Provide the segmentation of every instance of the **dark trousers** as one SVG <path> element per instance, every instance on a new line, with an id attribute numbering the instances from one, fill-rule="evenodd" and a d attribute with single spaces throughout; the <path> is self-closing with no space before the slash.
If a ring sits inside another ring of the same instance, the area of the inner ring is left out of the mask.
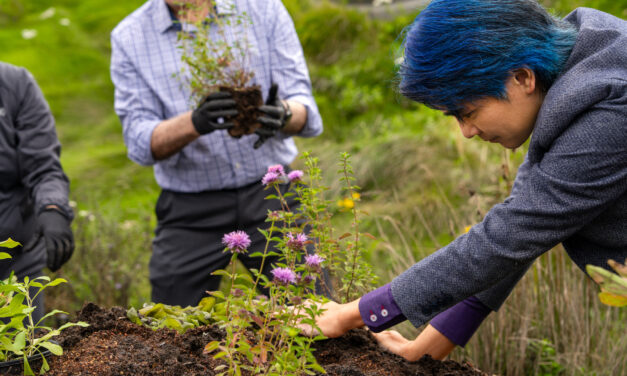
<path id="1" fill-rule="evenodd" d="M 248 253 L 263 252 L 266 244 L 266 239 L 257 229 L 268 229 L 269 223 L 265 222 L 268 210 L 280 210 L 280 202 L 276 199 L 265 200 L 266 195 L 277 194 L 274 189 L 264 190 L 262 183 L 255 183 L 241 188 L 195 193 L 180 193 L 163 190 L 157 202 L 156 211 L 158 222 L 153 243 L 153 251 L 149 266 L 153 301 L 182 306 L 195 305 L 206 295 L 206 291 L 216 291 L 219 287 L 221 277 L 210 275 L 213 271 L 227 268 L 232 254 L 223 252 L 225 246 L 221 243 L 224 234 L 237 230 L 242 230 L 250 236 L 251 242 Z M 262 258 L 240 254 L 237 258 L 249 269 L 259 269 Z M 276 257 L 267 257 L 262 272 L 271 279 L 272 264 L 277 261 Z M 290 209 L 295 210 L 297 204 L 293 198 L 287 198 Z M 281 189 L 285 193 L 290 186 L 282 184 Z"/>

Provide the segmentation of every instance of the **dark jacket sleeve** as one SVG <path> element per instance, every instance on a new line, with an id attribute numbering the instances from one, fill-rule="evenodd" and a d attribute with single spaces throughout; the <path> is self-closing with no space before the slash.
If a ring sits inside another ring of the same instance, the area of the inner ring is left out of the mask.
<path id="1" fill-rule="evenodd" d="M 415 326 L 422 325 L 439 312 L 466 298 L 492 288 L 516 273 L 521 274 L 537 257 L 575 234 L 609 208 L 627 192 L 627 120 L 621 112 L 598 106 L 579 116 L 551 145 L 540 160 L 528 167 L 527 175 L 519 191 L 503 203 L 493 207 L 482 222 L 444 248 L 424 259 L 392 281 L 392 294 L 403 313 Z M 504 287 L 510 287 L 512 283 L 504 283 Z"/>
<path id="2" fill-rule="evenodd" d="M 34 208 L 36 215 L 44 210 L 47 205 L 57 205 L 70 220 L 74 217 L 68 203 L 69 181 L 63 170 L 59 161 L 61 146 L 56 133 L 54 120 L 49 107 L 40 89 L 31 74 L 27 71 L 22 69 L 16 85 L 16 91 L 17 111 L 15 119 L 15 125 L 18 141 L 18 159 L 20 174 L 23 185 L 27 188 L 34 203 Z"/>

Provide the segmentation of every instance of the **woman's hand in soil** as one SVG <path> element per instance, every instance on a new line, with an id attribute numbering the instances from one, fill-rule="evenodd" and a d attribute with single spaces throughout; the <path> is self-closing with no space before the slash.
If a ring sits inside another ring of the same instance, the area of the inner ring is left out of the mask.
<path id="1" fill-rule="evenodd" d="M 304 335 L 313 336 L 320 334 L 330 338 L 334 338 L 339 337 L 352 329 L 364 326 L 358 307 L 359 299 L 352 302 L 344 304 L 339 304 L 331 301 L 323 304 L 318 304 L 314 302 L 307 302 L 308 306 L 317 305 L 318 310 L 323 310 L 322 314 L 316 318 L 316 323 L 321 332 L 309 325 L 303 324 L 299 325 Z"/>
<path id="2" fill-rule="evenodd" d="M 414 341 L 410 341 L 403 337 L 399 332 L 392 330 L 379 333 L 372 333 L 380 345 L 387 350 L 404 358 L 409 361 L 418 361 L 423 355 L 427 354 L 431 355 L 434 359 L 442 360 L 455 348 L 455 344 L 429 324 Z"/>

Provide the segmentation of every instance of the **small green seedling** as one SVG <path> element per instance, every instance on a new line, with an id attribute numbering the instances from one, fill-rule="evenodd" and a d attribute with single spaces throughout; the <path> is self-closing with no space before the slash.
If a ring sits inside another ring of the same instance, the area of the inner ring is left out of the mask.
<path id="1" fill-rule="evenodd" d="M 48 313 L 35 323 L 32 315 L 36 308 L 33 304 L 36 298 L 44 289 L 58 285 L 67 281 L 60 278 L 53 280 L 46 276 L 42 276 L 32 279 L 25 277 L 24 282 L 19 282 L 12 271 L 9 278 L 0 281 L 0 318 L 5 318 L 5 322 L 0 323 L 0 361 L 6 361 L 22 357 L 24 362 L 24 375 L 34 375 L 27 358 L 40 353 L 42 357 L 42 365 L 39 373 L 44 375 L 50 368 L 42 351 L 48 350 L 55 355 L 62 355 L 63 349 L 57 344 L 52 341 L 53 337 L 59 335 L 62 330 L 69 327 L 78 325 L 84 327 L 89 325 L 83 322 L 67 323 L 56 329 L 41 325 L 45 319 L 59 313 L 66 313 L 59 310 L 54 310 Z M 21 244 L 10 239 L 0 242 L 0 247 L 13 248 Z M 12 257 L 3 252 L 0 255 L 0 260 Z M 38 290 L 31 298 L 29 293 L 31 287 Z"/>

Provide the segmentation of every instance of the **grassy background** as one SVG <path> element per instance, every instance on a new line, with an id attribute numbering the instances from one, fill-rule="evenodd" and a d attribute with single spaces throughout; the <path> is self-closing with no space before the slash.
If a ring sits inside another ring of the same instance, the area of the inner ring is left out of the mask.
<path id="1" fill-rule="evenodd" d="M 364 251 L 383 283 L 458 236 L 468 226 L 478 222 L 492 205 L 505 198 L 526 147 L 514 153 L 474 140 L 463 139 L 454 122 L 429 109 L 403 99 L 395 91 L 394 63 L 400 45 L 399 34 L 419 11 L 388 21 L 371 20 L 359 12 L 324 2 L 285 0 L 296 26 L 307 57 L 315 95 L 326 127 L 321 138 L 297 140 L 300 150 L 311 150 L 319 159 L 332 198 L 342 196 L 338 177 L 334 174 L 340 151 L 350 151 L 358 185 L 363 188 L 360 207 L 370 215 L 363 218 L 362 228 L 379 238 Z M 150 299 L 147 269 L 154 220 L 153 208 L 158 192 L 151 170 L 134 164 L 127 159 L 119 122 L 112 109 L 113 88 L 109 76 L 109 32 L 125 16 L 144 2 L 136 0 L 118 3 L 101 0 L 0 0 L 0 60 L 27 67 L 36 77 L 53 110 L 63 148 L 62 163 L 71 180 L 72 199 L 76 204 L 75 232 L 78 247 L 74 257 L 60 274 L 72 282 L 51 292 L 47 305 L 73 312 L 86 300 L 105 305 L 139 306 Z M 537 261 L 498 314 L 492 314 L 466 348 L 454 350 L 453 359 L 468 360 L 485 371 L 511 375 L 536 374 L 588 374 L 611 375 L 627 373 L 626 312 L 598 304 L 596 290 L 559 247 Z M 594 7 L 627 18 L 627 0 L 548 0 L 543 2 L 561 16 L 578 6 Z M 340 228 L 348 226 L 348 215 L 336 209 L 335 225 Z M 418 331 L 405 323 L 399 329 L 409 337 Z M 29 40 L 22 37 L 25 30 L 34 30 L 38 34 Z"/>

